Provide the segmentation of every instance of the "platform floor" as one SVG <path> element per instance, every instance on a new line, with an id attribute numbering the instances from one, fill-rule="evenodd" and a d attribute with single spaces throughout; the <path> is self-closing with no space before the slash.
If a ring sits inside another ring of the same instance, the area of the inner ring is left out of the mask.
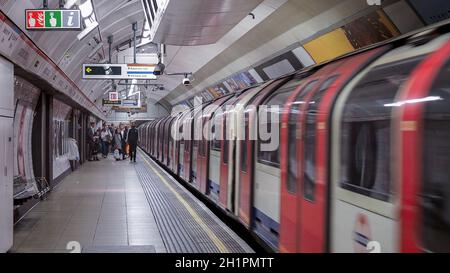
<path id="1" fill-rule="evenodd" d="M 15 226 L 14 237 L 14 245 L 11 252 L 24 253 L 49 253 L 68 252 L 68 242 L 79 242 L 83 252 L 118 252 L 197 253 L 220 252 L 252 252 L 251 248 L 232 231 L 202 203 L 144 154 L 139 152 L 137 163 L 126 161 L 116 161 L 111 158 L 96 162 L 89 162 L 63 180 L 52 192 L 46 200 L 39 203 Z"/>

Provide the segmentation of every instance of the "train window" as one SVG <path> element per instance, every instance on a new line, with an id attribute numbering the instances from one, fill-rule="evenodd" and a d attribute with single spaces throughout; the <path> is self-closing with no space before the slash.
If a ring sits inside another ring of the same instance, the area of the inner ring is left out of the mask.
<path id="1" fill-rule="evenodd" d="M 221 118 L 216 116 L 215 116 L 211 131 L 212 131 L 212 149 L 217 151 L 221 151 L 221 135 L 220 137 L 221 129 Z"/>
<path id="2" fill-rule="evenodd" d="M 450 137 L 450 109 L 449 105 L 450 95 L 450 63 L 448 63 L 440 73 L 428 96 L 431 100 L 426 103 L 424 116 L 423 145 L 423 164 L 422 187 L 422 194 L 419 198 L 422 212 L 421 217 L 423 228 L 421 228 L 423 246 L 427 251 L 436 252 L 450 252 L 450 148 L 450 144 L 448 140 Z"/>
<path id="3" fill-rule="evenodd" d="M 303 195 L 306 200 L 313 201 L 315 200 L 316 181 L 316 175 L 315 177 L 316 169 L 316 121 L 320 103 L 325 91 L 326 91 L 337 78 L 337 76 L 332 76 L 322 83 L 319 89 L 312 97 L 309 101 L 309 105 L 307 107 L 306 118 L 306 122 L 304 136 L 304 148 L 303 152 L 304 164 L 303 171 L 304 169 L 303 178 Z"/>
<path id="4" fill-rule="evenodd" d="M 387 202 L 392 194 L 391 181 L 391 112 L 396 105 L 394 101 L 398 90 L 423 57 L 418 57 L 378 66 L 368 73 L 353 89 L 344 108 L 342 124 L 341 141 L 341 179 L 340 186 L 344 189 Z"/>
<path id="5" fill-rule="evenodd" d="M 259 125 L 257 146 L 258 152 L 258 162 L 270 166 L 279 167 L 280 163 L 279 134 L 281 126 L 281 113 L 288 98 L 299 84 L 300 80 L 298 79 L 293 79 L 280 89 L 276 91 L 260 106 L 259 115 L 260 118 L 265 112 L 266 116 L 266 122 L 260 121 Z M 272 128 L 274 122 L 276 122 L 278 127 L 278 135 L 273 135 Z M 271 136 L 269 139 L 265 140 L 260 137 L 263 132 Z M 275 114 L 278 121 L 272 121 L 272 117 L 276 117 L 273 115 Z M 276 148 L 272 147 L 276 144 Z M 266 108 L 261 108 L 262 105 Z M 267 148 L 263 147 L 264 144 Z"/>
<path id="6" fill-rule="evenodd" d="M 291 193 L 296 193 L 297 191 L 298 170 L 297 151 L 297 127 L 296 127 L 300 112 L 300 107 L 303 103 L 303 99 L 305 95 L 311 91 L 316 85 L 317 81 L 312 81 L 306 85 L 303 89 L 297 96 L 291 108 L 289 117 L 288 134 L 288 177 L 286 186 L 288 191 Z"/>
<path id="7" fill-rule="evenodd" d="M 224 143 L 223 150 L 223 162 L 224 164 L 228 164 L 229 146 L 228 136 L 227 131 L 227 120 L 226 115 L 224 115 L 223 122 L 223 145 Z"/>
<path id="8" fill-rule="evenodd" d="M 241 170 L 245 172 L 247 171 L 247 164 L 248 156 L 247 141 L 249 138 L 249 113 L 246 111 L 244 114 L 244 134 L 243 141 L 241 141 L 242 145 L 241 146 Z"/>

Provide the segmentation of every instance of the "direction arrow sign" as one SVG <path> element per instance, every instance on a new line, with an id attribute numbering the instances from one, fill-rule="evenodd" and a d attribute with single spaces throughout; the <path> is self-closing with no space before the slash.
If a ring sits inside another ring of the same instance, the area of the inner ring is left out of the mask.
<path id="1" fill-rule="evenodd" d="M 25 25 L 27 30 L 81 30 L 81 14 L 80 10 L 58 10 L 36 9 L 25 10 L 25 17 L 26 23 Z"/>
<path id="2" fill-rule="evenodd" d="M 83 79 L 126 79 L 149 80 L 155 80 L 158 78 L 154 75 L 155 65 L 131 64 L 83 64 Z"/>

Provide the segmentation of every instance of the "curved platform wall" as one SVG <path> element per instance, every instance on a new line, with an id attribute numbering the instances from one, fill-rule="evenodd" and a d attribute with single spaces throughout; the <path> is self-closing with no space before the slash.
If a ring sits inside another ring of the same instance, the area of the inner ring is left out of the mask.
<path id="1" fill-rule="evenodd" d="M 35 110 L 42 90 L 40 90 L 25 80 L 19 77 L 15 77 L 14 94 L 15 109 L 14 122 L 14 177 L 20 176 L 21 178 L 29 180 L 34 178 L 32 151 L 32 132 Z"/>
<path id="2" fill-rule="evenodd" d="M 53 179 L 56 179 L 70 169 L 70 162 L 68 158 L 68 144 L 69 130 L 70 120 L 72 113 L 72 108 L 66 104 L 54 98 L 53 103 L 53 134 L 51 135 L 53 138 Z"/>

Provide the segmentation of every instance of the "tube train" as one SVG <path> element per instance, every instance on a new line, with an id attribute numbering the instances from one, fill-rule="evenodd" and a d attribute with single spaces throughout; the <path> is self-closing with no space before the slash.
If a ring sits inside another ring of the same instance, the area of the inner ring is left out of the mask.
<path id="1" fill-rule="evenodd" d="M 140 126 L 140 147 L 174 174 L 205 195 L 275 250 L 281 252 L 450 252 L 450 36 L 448 25 L 373 46 L 337 59 L 215 100 L 164 118 L 145 123 Z M 261 129 L 268 129 L 277 120 L 273 118 L 274 111 L 278 118 L 280 145 L 272 150 L 261 148 L 268 141 L 261 136 Z M 262 106 L 280 106 L 271 108 Z"/>

